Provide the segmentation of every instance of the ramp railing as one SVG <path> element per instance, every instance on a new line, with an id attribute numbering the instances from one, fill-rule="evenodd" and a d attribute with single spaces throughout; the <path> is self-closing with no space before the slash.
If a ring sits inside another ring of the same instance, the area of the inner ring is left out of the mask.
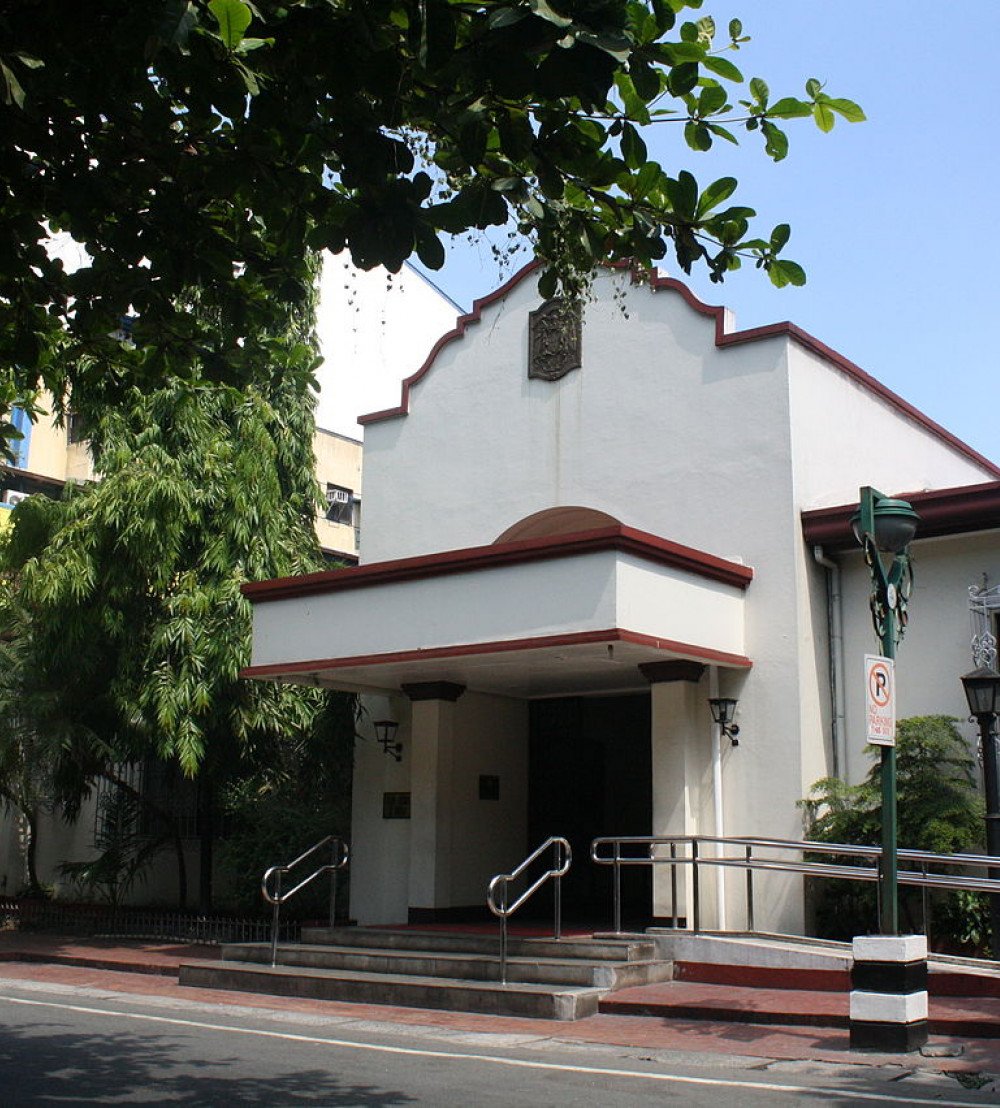
<path id="1" fill-rule="evenodd" d="M 690 915 L 685 909 L 686 925 L 695 932 L 701 930 L 701 871 L 705 866 L 734 868 L 745 870 L 746 931 L 755 932 L 754 874 L 758 871 L 782 872 L 815 877 L 876 883 L 876 919 L 880 900 L 882 849 L 874 846 L 749 837 L 683 836 L 611 836 L 595 838 L 591 845 L 591 860 L 613 869 L 612 896 L 613 930 L 622 934 L 621 872 L 627 866 L 670 866 L 671 923 L 675 929 L 679 922 L 677 881 L 678 867 L 689 867 L 692 873 Z M 929 934 L 928 893 L 934 889 L 963 890 L 1000 895 L 1000 880 L 990 875 L 998 869 L 998 857 L 975 854 L 947 854 L 901 849 L 897 853 L 898 863 L 909 866 L 898 871 L 898 884 L 922 888 L 921 902 L 924 933 Z M 702 848 L 709 843 L 716 851 L 708 854 Z M 976 876 L 968 871 L 985 871 L 986 876 Z M 831 860 L 816 860 L 817 855 Z M 839 859 L 854 859 L 853 864 Z"/>

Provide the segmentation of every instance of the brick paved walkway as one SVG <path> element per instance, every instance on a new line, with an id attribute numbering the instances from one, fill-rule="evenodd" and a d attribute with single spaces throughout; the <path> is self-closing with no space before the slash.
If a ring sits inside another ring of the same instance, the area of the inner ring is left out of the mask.
<path id="1" fill-rule="evenodd" d="M 0 932 L 0 978 L 99 988 L 128 995 L 169 997 L 194 1004 L 205 1003 L 264 1011 L 297 1012 L 412 1027 L 441 1028 L 472 1033 L 514 1035 L 656 1050 L 717 1053 L 775 1060 L 801 1060 L 843 1064 L 896 1065 L 911 1069 L 1000 1074 L 1000 1040 L 934 1035 L 930 1045 L 937 1052 L 961 1049 L 959 1057 L 850 1053 L 849 1048 L 846 1028 L 752 1024 L 725 1018 L 734 1010 L 720 1005 L 717 1018 L 690 1019 L 655 1015 L 604 1013 L 573 1023 L 280 997 L 223 991 L 182 988 L 175 981 L 177 967 L 183 960 L 218 956 L 218 948 L 150 941 L 61 938 L 57 936 Z M 810 993 L 801 1003 L 846 1005 L 846 996 Z M 963 1013 L 980 1019 L 993 1000 L 963 1001 Z M 726 987 L 676 983 L 701 990 Z M 783 990 L 738 990 L 738 992 L 777 993 Z M 754 1003 L 767 1003 L 763 994 Z M 655 991 L 663 986 L 646 986 Z"/>

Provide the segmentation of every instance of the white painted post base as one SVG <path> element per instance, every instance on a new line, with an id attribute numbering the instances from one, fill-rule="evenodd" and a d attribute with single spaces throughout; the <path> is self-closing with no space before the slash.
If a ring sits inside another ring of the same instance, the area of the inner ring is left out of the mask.
<path id="1" fill-rule="evenodd" d="M 922 935 L 902 936 L 878 936 L 856 937 L 853 942 L 852 990 L 850 996 L 850 1049 L 887 1052 L 908 1052 L 918 1050 L 926 1043 L 928 1010 L 926 937 Z"/>

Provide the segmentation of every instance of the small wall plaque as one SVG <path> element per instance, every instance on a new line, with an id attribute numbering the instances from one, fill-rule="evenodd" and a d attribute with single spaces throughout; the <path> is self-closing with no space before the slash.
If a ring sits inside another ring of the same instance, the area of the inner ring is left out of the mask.
<path id="1" fill-rule="evenodd" d="M 498 801 L 500 798 L 500 779 L 498 775 L 479 775 L 479 799 L 486 800 Z"/>
<path id="2" fill-rule="evenodd" d="M 383 792 L 383 819 L 411 819 L 411 792 Z"/>
<path id="3" fill-rule="evenodd" d="M 580 304 L 560 298 L 548 300 L 529 315 L 529 354 L 528 377 L 554 381 L 582 365 L 582 317 Z"/>

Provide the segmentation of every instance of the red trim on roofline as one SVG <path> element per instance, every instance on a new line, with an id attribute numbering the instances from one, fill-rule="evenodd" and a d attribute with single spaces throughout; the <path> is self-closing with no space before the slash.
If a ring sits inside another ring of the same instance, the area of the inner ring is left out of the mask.
<path id="1" fill-rule="evenodd" d="M 1000 480 L 972 485 L 897 494 L 911 503 L 921 517 L 916 534 L 917 540 L 1000 528 Z M 850 524 L 850 518 L 857 509 L 856 503 L 801 512 L 803 534 L 807 543 L 833 550 L 858 548 Z"/>
<path id="2" fill-rule="evenodd" d="M 484 309 L 502 298 L 529 275 L 541 268 L 542 263 L 536 260 L 525 265 L 506 282 L 487 296 L 475 300 L 471 311 L 459 317 L 454 329 L 444 335 L 437 341 L 424 362 L 416 372 L 402 381 L 400 406 L 359 416 L 357 422 L 362 425 L 406 415 L 409 411 L 410 393 L 411 387 L 417 383 L 428 373 L 441 350 L 452 341 L 463 337 L 468 326 L 479 322 Z"/>
<path id="3" fill-rule="evenodd" d="M 653 274 L 641 274 L 633 268 L 633 283 L 645 283 L 654 291 L 677 291 L 690 307 L 701 314 L 714 318 L 716 347 L 723 348 L 771 338 L 788 338 L 833 365 L 860 385 L 958 452 L 1000 478 L 1000 467 L 926 415 L 841 354 L 793 323 L 786 321 L 733 332 L 725 332 L 725 307 L 706 305 L 686 285 L 674 278 Z M 483 310 L 507 294 L 543 264 L 533 260 L 492 293 L 475 301 L 471 312 L 459 318 L 454 329 L 440 338 L 420 368 L 402 382 L 400 404 L 396 407 L 360 416 L 358 422 L 363 425 L 409 414 L 411 388 L 427 374 L 444 346 L 463 337 L 468 326 L 480 321 Z M 614 268 L 626 268 L 629 263 L 616 263 Z"/>
<path id="4" fill-rule="evenodd" d="M 365 666 L 398 664 L 406 662 L 600 643 L 617 641 L 664 651 L 711 663 L 746 669 L 752 668 L 753 662 L 744 655 L 729 653 L 678 641 L 650 636 L 620 628 L 605 629 L 508 640 L 460 644 L 422 649 L 339 658 L 249 666 L 239 672 L 243 678 L 265 679 L 292 674 L 318 674 L 324 671 Z"/>
<path id="5" fill-rule="evenodd" d="M 632 554 L 653 562 L 742 589 L 748 586 L 753 577 L 752 568 L 619 524 L 589 531 L 480 546 L 265 581 L 243 584 L 242 591 L 252 602 L 258 603 L 473 571 L 611 550 Z"/>

